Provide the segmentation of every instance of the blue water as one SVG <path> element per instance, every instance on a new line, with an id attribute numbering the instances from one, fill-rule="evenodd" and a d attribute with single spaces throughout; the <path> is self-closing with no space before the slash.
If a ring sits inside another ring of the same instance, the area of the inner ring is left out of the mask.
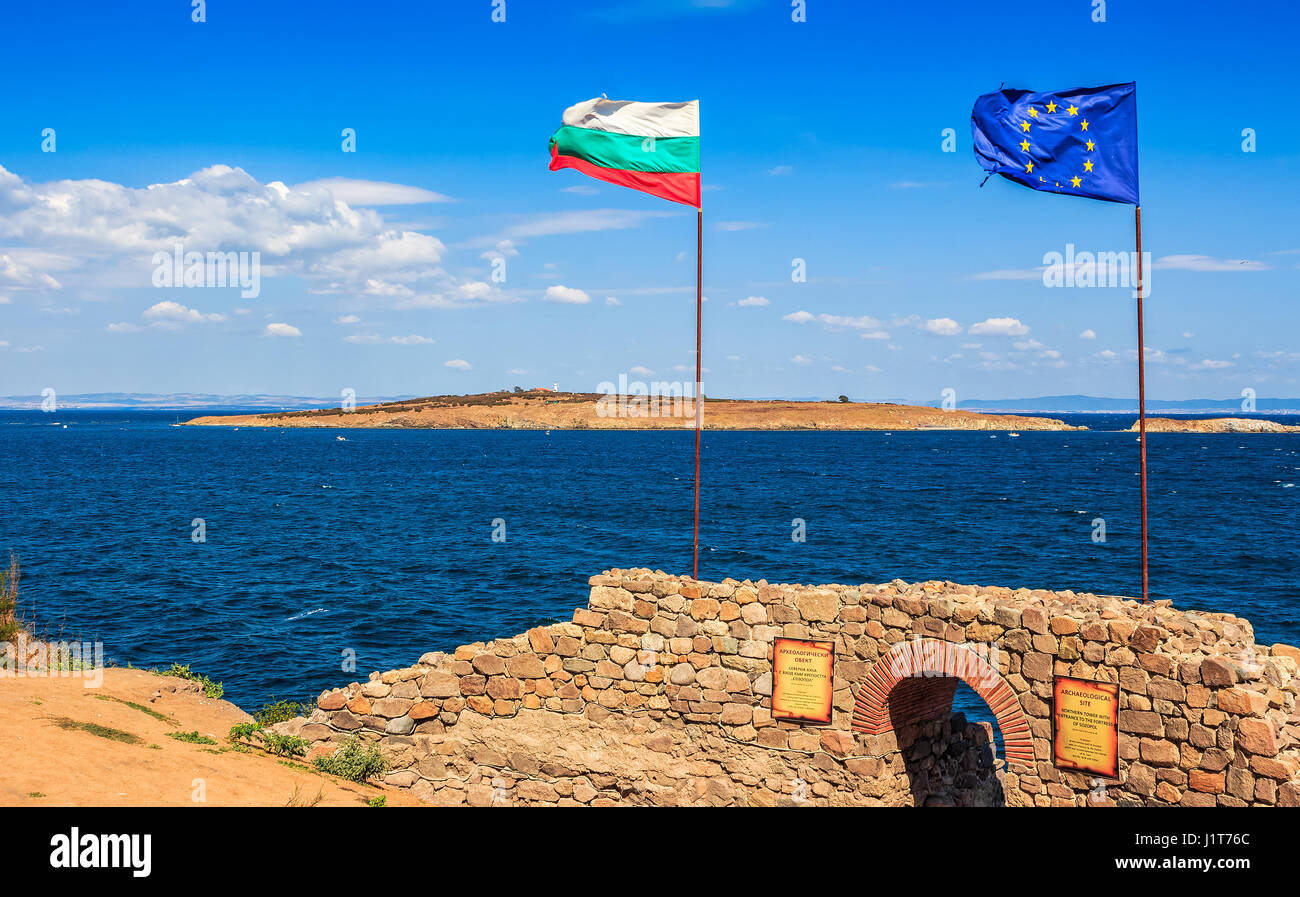
<path id="1" fill-rule="evenodd" d="M 304 697 L 368 673 L 409 664 L 422 653 L 566 618 L 586 600 L 588 576 L 614 565 L 690 572 L 692 433 L 177 428 L 174 413 L 0 412 L 0 549 L 21 555 L 24 605 L 40 624 L 69 638 L 102 639 L 110 659 L 143 667 L 181 662 L 225 682 L 228 697 L 248 708 L 274 697 Z M 701 577 L 849 583 L 938 578 L 970 583 L 1137 594 L 1139 580 L 1137 444 L 1131 432 L 1025 432 L 1018 438 L 974 432 L 706 432 L 703 457 Z M 1300 436 L 1154 434 L 1150 443 L 1151 595 L 1184 607 L 1231 611 L 1252 619 L 1260 642 L 1300 642 Z M 1092 426 L 1128 427 L 1133 415 L 1073 415 L 1067 419 Z M 344 650 L 356 651 L 357 674 L 340 672 Z M 191 540 L 193 518 L 206 521 L 206 543 Z M 1106 543 L 1091 540 L 1095 517 L 1106 519 Z M 791 541 L 793 518 L 805 520 L 806 542 Z M 494 518 L 505 520 L 506 542 L 492 542 Z"/>

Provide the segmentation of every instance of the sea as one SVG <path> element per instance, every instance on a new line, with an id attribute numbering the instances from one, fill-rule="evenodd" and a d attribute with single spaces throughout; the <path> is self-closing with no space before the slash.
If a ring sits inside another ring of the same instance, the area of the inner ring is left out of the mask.
<path id="1" fill-rule="evenodd" d="M 693 433 L 689 432 L 199 428 L 176 425 L 190 415 L 153 411 L 0 412 L 0 554 L 20 557 L 22 613 L 49 637 L 101 641 L 111 663 L 150 668 L 180 663 L 223 683 L 226 697 L 249 711 L 277 699 L 310 699 L 322 690 L 412 663 L 422 654 L 566 619 L 587 600 L 589 576 L 615 566 L 691 572 Z M 706 432 L 703 437 L 700 577 L 799 583 L 853 583 L 937 579 L 984 585 L 1140 595 L 1138 447 L 1131 414 L 1057 414 L 1088 432 Z M 1235 613 L 1251 620 L 1259 643 L 1300 643 L 1300 435 L 1156 434 L 1149 436 L 1150 596 L 1182 607 Z M 980 717 L 977 697 L 964 692 L 958 703 Z M 1266 415 L 1296 425 L 1300 416 Z"/>

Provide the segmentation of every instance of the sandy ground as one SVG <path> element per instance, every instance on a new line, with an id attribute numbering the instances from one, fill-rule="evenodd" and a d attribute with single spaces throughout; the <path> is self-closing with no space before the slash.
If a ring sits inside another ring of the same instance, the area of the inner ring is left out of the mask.
<path id="1" fill-rule="evenodd" d="M 626 396 L 610 398 L 595 394 L 529 392 L 524 394 L 488 394 L 465 396 L 439 396 L 360 407 L 345 412 L 339 409 L 271 414 L 206 416 L 187 421 L 191 425 L 288 428 L 292 427 L 498 429 L 678 429 L 694 427 L 694 403 L 690 400 L 654 400 Z M 880 403 L 707 400 L 704 405 L 703 424 L 705 430 L 899 430 L 938 429 L 969 430 L 1083 430 L 1052 419 Z"/>
<path id="2" fill-rule="evenodd" d="M 83 678 L 0 675 L 0 806 L 264 806 L 305 805 L 365 807 L 370 799 L 383 793 L 389 806 L 418 803 L 405 791 L 356 784 L 307 769 L 295 769 L 257 750 L 243 753 L 230 749 L 226 737 L 230 727 L 251 718 L 230 702 L 209 699 L 191 683 L 138 670 L 105 669 L 101 686 L 87 689 Z M 186 743 L 166 736 L 168 732 L 196 730 L 219 741 L 215 746 Z M 105 727 L 116 732 L 99 734 L 75 726 L 79 723 Z M 169 718 L 162 721 L 121 701 L 130 701 Z M 195 799 L 201 789 L 206 800 Z"/>

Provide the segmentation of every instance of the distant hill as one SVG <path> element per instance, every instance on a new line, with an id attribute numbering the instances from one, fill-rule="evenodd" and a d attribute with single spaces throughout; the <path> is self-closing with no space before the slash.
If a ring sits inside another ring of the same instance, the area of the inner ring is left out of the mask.
<path id="1" fill-rule="evenodd" d="M 205 410 L 297 410 L 340 406 L 341 398 L 241 394 L 231 395 L 178 393 L 166 394 L 130 393 L 77 393 L 56 396 L 58 410 L 73 410 L 117 409 L 122 410 L 169 410 L 182 411 Z M 0 410 L 40 410 L 43 400 L 41 395 L 0 396 Z M 388 401 L 410 399 L 412 395 L 358 397 L 354 401 L 359 405 L 375 404 Z"/>
<path id="2" fill-rule="evenodd" d="M 1034 412 L 1069 413 L 1138 413 L 1137 397 L 1110 398 L 1079 395 L 1064 395 L 1029 398 L 1016 398 L 985 400 L 972 399 L 958 400 L 957 407 L 968 410 L 993 411 L 1012 413 Z M 1147 398 L 1146 412 L 1199 413 L 1243 412 L 1241 397 L 1225 399 L 1164 400 Z M 1262 413 L 1300 413 L 1300 398 L 1256 398 L 1254 411 Z M 921 404 L 938 407 L 939 401 L 928 401 Z"/>

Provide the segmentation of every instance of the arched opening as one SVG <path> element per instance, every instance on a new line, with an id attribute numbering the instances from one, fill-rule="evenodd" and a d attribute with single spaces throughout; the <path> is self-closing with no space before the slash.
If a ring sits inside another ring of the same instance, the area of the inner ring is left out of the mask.
<path id="1" fill-rule="evenodd" d="M 858 685 L 852 729 L 867 735 L 894 734 L 906 769 L 913 800 L 918 805 L 1004 802 L 998 756 L 1008 764 L 1034 765 L 1033 743 L 1028 722 L 1015 694 L 996 669 L 973 647 L 925 637 L 895 646 L 878 660 Z M 967 720 L 963 714 L 953 712 L 953 702 L 959 683 L 965 683 L 987 706 L 993 720 Z M 998 752 L 994 728 L 1002 737 L 1002 750 Z"/>

